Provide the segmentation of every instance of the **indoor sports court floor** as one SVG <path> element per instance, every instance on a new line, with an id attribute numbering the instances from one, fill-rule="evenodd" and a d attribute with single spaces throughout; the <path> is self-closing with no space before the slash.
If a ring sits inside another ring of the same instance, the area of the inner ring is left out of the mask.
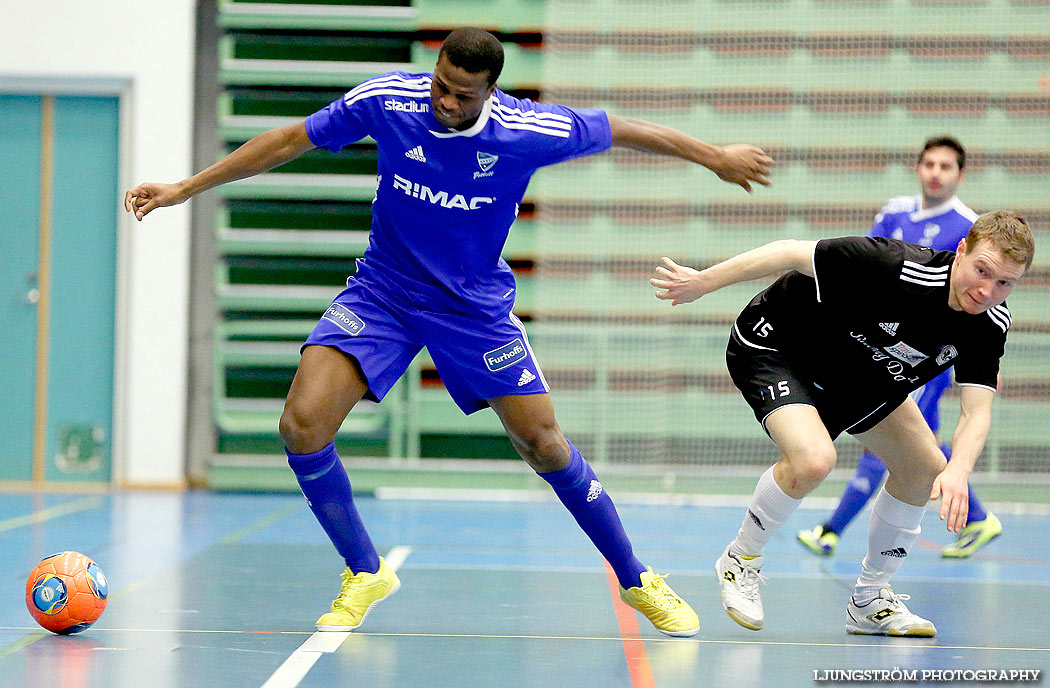
<path id="1" fill-rule="evenodd" d="M 940 633 L 934 640 L 912 640 L 849 636 L 844 631 L 844 607 L 864 549 L 867 511 L 843 540 L 837 557 L 818 560 L 792 540 L 797 529 L 814 524 L 826 512 L 802 508 L 767 548 L 766 629 L 757 633 L 738 627 L 721 609 L 712 564 L 739 524 L 742 506 L 663 506 L 620 503 L 620 511 L 639 554 L 697 609 L 703 625 L 692 639 L 665 638 L 618 600 L 602 561 L 557 501 L 451 501 L 363 497 L 358 504 L 378 549 L 399 567 L 402 590 L 373 611 L 360 632 L 313 634 L 313 623 L 336 592 L 341 564 L 299 495 L 131 492 L 96 495 L 0 494 L 0 558 L 6 564 L 0 606 L 0 685 L 63 688 L 302 686 L 599 686 L 603 688 L 651 686 L 815 686 L 814 672 L 835 669 L 1041 669 L 1040 685 L 1050 664 L 1050 516 L 999 512 L 1005 535 L 968 561 L 941 561 L 938 547 L 950 539 L 935 515 L 928 512 L 919 546 L 895 581 L 896 592 L 912 594 L 911 608 L 935 621 Z M 78 549 L 98 560 L 111 581 L 108 609 L 96 625 L 78 636 L 58 637 L 37 628 L 24 608 L 24 579 L 38 559 L 62 549 Z"/>

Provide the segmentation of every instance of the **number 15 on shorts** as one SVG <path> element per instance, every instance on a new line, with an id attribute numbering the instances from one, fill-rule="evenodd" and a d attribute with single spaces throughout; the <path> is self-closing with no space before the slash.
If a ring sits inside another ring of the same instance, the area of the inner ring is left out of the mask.
<path id="1" fill-rule="evenodd" d="M 767 393 L 770 400 L 775 400 L 790 395 L 790 391 L 788 381 L 783 380 L 774 385 L 767 385 L 762 391 L 762 397 L 766 398 Z"/>

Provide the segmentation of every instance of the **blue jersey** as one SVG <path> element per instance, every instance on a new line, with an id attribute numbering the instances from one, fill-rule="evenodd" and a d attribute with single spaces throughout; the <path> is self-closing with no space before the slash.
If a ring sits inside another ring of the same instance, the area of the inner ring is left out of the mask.
<path id="1" fill-rule="evenodd" d="M 921 196 L 904 196 L 891 198 L 876 217 L 868 236 L 898 239 L 937 250 L 955 251 L 960 240 L 966 236 L 977 215 L 974 211 L 962 203 L 956 196 L 937 206 L 925 209 L 921 208 Z"/>
<path id="2" fill-rule="evenodd" d="M 441 126 L 430 111 L 431 74 L 392 73 L 367 81 L 305 120 L 307 132 L 314 145 L 336 151 L 369 135 L 376 140 L 379 154 L 378 185 L 368 248 L 359 263 L 356 278 L 417 309 L 498 318 L 506 315 L 513 306 L 515 287 L 513 276 L 501 253 L 532 173 L 543 166 L 606 150 L 612 143 L 607 114 L 597 109 L 578 110 L 514 98 L 498 90 L 488 99 L 475 125 L 461 132 Z"/>
<path id="3" fill-rule="evenodd" d="M 937 206 L 925 209 L 921 207 L 921 195 L 897 197 L 890 199 L 876 217 L 868 236 L 897 239 L 921 245 L 936 250 L 956 251 L 959 241 L 965 237 L 978 215 L 955 196 Z M 940 427 L 939 409 L 938 405 L 941 397 L 951 386 L 950 371 L 946 371 L 915 391 L 913 395 L 927 423 L 937 433 Z"/>

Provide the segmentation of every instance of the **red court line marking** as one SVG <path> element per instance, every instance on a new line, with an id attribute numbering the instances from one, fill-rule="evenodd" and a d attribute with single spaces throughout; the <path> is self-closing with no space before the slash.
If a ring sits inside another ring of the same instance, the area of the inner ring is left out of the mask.
<path id="1" fill-rule="evenodd" d="M 619 583 L 614 572 L 608 562 L 604 562 L 608 583 L 612 597 L 631 682 L 632 688 L 655 688 L 655 683 L 643 641 L 641 637 L 635 610 L 621 601 L 619 594 Z"/>

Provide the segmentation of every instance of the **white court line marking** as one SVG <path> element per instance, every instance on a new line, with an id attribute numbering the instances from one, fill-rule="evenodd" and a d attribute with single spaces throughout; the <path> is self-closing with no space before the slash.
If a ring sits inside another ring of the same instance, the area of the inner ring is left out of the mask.
<path id="1" fill-rule="evenodd" d="M 379 500 L 415 500 L 493 502 L 558 502 L 556 494 L 549 490 L 454 488 L 409 487 L 377 487 L 373 494 Z M 747 507 L 753 499 L 752 495 L 693 494 L 689 493 L 648 493 L 616 492 L 616 503 L 626 505 L 689 506 L 724 507 Z M 985 507 L 997 513 L 1006 513 L 1018 515 L 1050 515 L 1050 504 L 1022 502 L 985 502 Z M 834 509 L 840 501 L 839 497 L 825 497 L 807 496 L 799 507 L 803 509 L 823 510 Z M 930 502 L 928 510 L 939 508 L 937 502 Z"/>
<path id="2" fill-rule="evenodd" d="M 538 640 L 592 641 L 616 643 L 622 643 L 622 637 L 502 634 L 407 633 L 355 632 L 354 635 L 373 637 L 503 639 Z M 805 647 L 879 647 L 874 643 L 846 642 L 770 641 L 757 641 L 726 639 L 644 637 L 645 643 L 660 643 L 681 644 L 690 643 L 707 644 L 792 646 Z M 220 634 L 243 635 L 262 633 L 293 635 L 306 635 L 301 631 L 246 631 L 238 629 L 213 630 L 195 629 L 153 629 L 149 628 L 121 629 L 91 627 L 92 633 L 106 632 Z M 929 650 L 984 650 L 993 651 L 1050 652 L 1050 647 L 1030 647 L 920 644 L 916 640 L 914 647 Z M 898 644 L 886 644 L 881 646 L 888 648 L 904 648 L 912 646 L 910 641 Z M 0 626 L 0 630 L 34 630 L 29 627 Z M 91 651 L 114 650 L 135 650 L 138 648 L 119 648 L 97 647 Z M 882 637 L 882 641 L 893 641 L 898 639 Z M 51 637 L 42 632 L 39 637 Z M 879 637 L 872 637 L 876 642 Z"/>
<path id="3" fill-rule="evenodd" d="M 293 653 L 263 685 L 263 688 L 290 688 L 298 685 L 323 653 L 315 651 L 303 651 L 301 647 Z M 348 633 L 332 633 L 331 635 L 348 636 Z"/>
<path id="4" fill-rule="evenodd" d="M 351 632 L 315 632 L 296 650 L 281 665 L 262 686 L 262 688 L 296 688 L 323 653 L 335 653 Z M 406 546 L 394 546 L 384 558 L 388 566 L 395 571 L 402 565 L 411 552 L 411 548 Z"/>
<path id="5" fill-rule="evenodd" d="M 7 519 L 0 521 L 0 532 L 6 531 L 40 523 L 45 521 L 81 511 L 90 510 L 100 506 L 103 502 L 102 497 L 84 497 L 33 512 L 27 515 Z"/>
<path id="6" fill-rule="evenodd" d="M 395 572 L 400 568 L 411 552 L 411 547 L 405 546 L 394 546 L 384 558 L 388 566 Z"/>
<path id="7" fill-rule="evenodd" d="M 592 566 L 564 566 L 554 567 L 542 565 L 458 564 L 426 563 L 416 563 L 412 568 L 423 570 L 465 572 L 463 571 L 493 571 L 578 574 L 594 575 L 597 570 Z M 991 578 L 979 579 L 964 577 L 940 577 L 932 578 L 926 575 L 906 575 L 898 573 L 894 575 L 893 582 L 914 583 L 940 583 L 1030 587 L 1037 586 L 1050 586 L 1050 580 L 999 580 Z M 835 574 L 822 570 L 818 573 L 780 571 L 775 573 L 776 579 L 810 580 L 817 581 L 831 579 L 848 584 L 851 591 L 855 574 Z M 661 567 L 661 570 L 668 570 L 670 576 L 698 576 L 706 579 L 712 575 L 694 568 Z M 809 561 L 814 555 L 801 552 L 795 558 Z M 1043 560 L 1032 561 L 1030 565 L 1043 565 Z M 988 559 L 980 563 L 989 563 Z"/>

